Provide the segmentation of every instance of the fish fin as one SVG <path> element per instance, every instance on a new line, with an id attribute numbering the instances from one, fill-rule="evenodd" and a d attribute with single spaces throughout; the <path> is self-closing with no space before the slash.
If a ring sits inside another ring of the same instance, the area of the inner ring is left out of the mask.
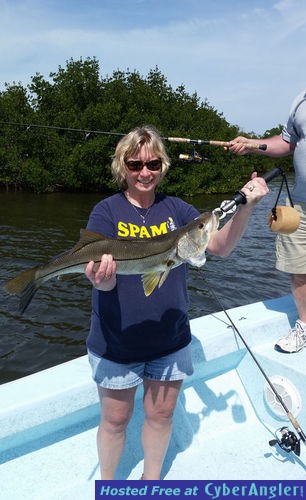
<path id="1" fill-rule="evenodd" d="M 164 272 L 152 273 L 150 273 L 142 275 L 142 281 L 145 295 L 148 296 L 153 292 L 157 285 L 158 285 L 159 289 L 163 284 L 168 276 L 174 264 L 174 261 L 170 260 L 169 260 L 167 264 L 167 267 Z"/>
<path id="2" fill-rule="evenodd" d="M 11 294 L 16 295 L 20 297 L 19 307 L 19 311 L 21 314 L 25 311 L 39 287 L 41 283 L 37 280 L 35 278 L 37 267 L 35 267 L 21 273 L 14 278 L 5 283 L 4 287 L 7 292 Z"/>
<path id="3" fill-rule="evenodd" d="M 163 272 L 160 278 L 158 286 L 160 288 L 163 284 L 168 276 L 172 268 L 174 263 L 173 261 L 170 261 L 169 260 L 167 269 Z"/>
<path id="4" fill-rule="evenodd" d="M 5 289 L 8 293 L 16 295 L 20 295 L 30 282 L 35 279 L 36 267 L 24 271 L 20 273 L 15 277 L 5 283 L 4 286 Z"/>
<path id="5" fill-rule="evenodd" d="M 87 229 L 81 229 L 80 232 L 80 238 L 78 242 L 76 243 L 72 249 L 67 252 L 72 253 L 82 248 L 86 245 L 95 242 L 103 240 L 108 240 L 109 238 L 100 233 L 94 232 Z"/>
<path id="6" fill-rule="evenodd" d="M 80 241 L 96 241 L 107 238 L 102 233 L 98 233 L 84 228 L 80 230 Z"/>
<path id="7" fill-rule="evenodd" d="M 101 233 L 99 233 L 86 229 L 82 228 L 80 231 L 80 239 L 78 243 L 76 244 L 83 243 L 91 243 L 96 241 L 107 240 L 113 240 L 113 239 L 125 241 L 135 241 L 135 237 L 121 237 L 111 238 L 106 236 Z"/>
<path id="8" fill-rule="evenodd" d="M 162 273 L 159 272 L 155 273 L 147 273 L 142 275 L 142 282 L 145 295 L 145 296 L 149 296 L 154 290 L 159 283 L 159 282 L 161 278 L 161 274 Z"/>

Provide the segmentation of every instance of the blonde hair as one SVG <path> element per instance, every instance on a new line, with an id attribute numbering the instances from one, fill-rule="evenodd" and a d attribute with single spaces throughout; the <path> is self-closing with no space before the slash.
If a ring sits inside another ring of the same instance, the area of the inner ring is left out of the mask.
<path id="1" fill-rule="evenodd" d="M 164 177 L 170 165 L 170 161 L 161 138 L 157 130 L 150 126 L 135 127 L 119 141 L 116 148 L 111 167 L 113 176 L 120 188 L 125 189 L 127 188 L 126 179 L 126 170 L 125 161 L 129 158 L 133 157 L 138 154 L 140 149 L 144 144 L 148 148 L 149 152 L 161 159 L 162 163 L 160 181 Z"/>

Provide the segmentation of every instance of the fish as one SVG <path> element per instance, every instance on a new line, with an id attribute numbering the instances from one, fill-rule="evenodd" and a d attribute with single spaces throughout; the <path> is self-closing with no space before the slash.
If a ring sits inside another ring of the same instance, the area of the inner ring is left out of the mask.
<path id="1" fill-rule="evenodd" d="M 86 264 L 90 261 L 99 263 L 103 254 L 112 254 L 117 266 L 117 274 L 128 275 L 141 275 L 144 294 L 149 297 L 156 287 L 161 287 L 172 269 L 184 263 L 188 263 L 197 267 L 202 267 L 206 261 L 206 256 L 205 252 L 212 233 L 218 229 L 219 221 L 218 213 L 212 212 L 203 212 L 198 217 L 187 224 L 168 233 L 155 236 L 149 239 L 121 238 L 110 238 L 98 233 L 85 229 L 81 229 L 79 241 L 69 250 L 53 258 L 47 262 L 23 271 L 5 283 L 4 288 L 8 293 L 19 297 L 19 311 L 22 315 L 25 311 L 39 288 L 46 282 L 52 278 L 59 277 L 66 274 L 79 273 L 84 273 Z"/>

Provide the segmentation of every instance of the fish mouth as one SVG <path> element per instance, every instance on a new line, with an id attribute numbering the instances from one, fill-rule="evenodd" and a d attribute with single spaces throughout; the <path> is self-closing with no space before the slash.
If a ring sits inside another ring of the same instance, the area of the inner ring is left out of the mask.
<path id="1" fill-rule="evenodd" d="M 211 231 L 214 231 L 218 229 L 220 220 L 219 214 L 217 212 L 213 211 L 211 214 Z"/>
<path id="2" fill-rule="evenodd" d="M 210 213 L 208 219 L 205 224 L 205 231 L 210 234 L 218 229 L 220 220 L 219 214 L 213 211 L 213 212 Z"/>

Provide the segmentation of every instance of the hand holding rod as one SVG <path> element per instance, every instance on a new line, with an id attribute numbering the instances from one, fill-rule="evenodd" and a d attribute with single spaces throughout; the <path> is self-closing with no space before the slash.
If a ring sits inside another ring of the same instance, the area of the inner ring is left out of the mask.
<path id="1" fill-rule="evenodd" d="M 233 197 L 232 200 L 225 204 L 221 207 L 222 212 L 226 212 L 232 209 L 235 205 L 237 206 L 241 204 L 246 204 L 246 197 L 244 193 L 240 190 L 238 190 Z M 276 177 L 282 174 L 282 172 L 280 168 L 276 167 L 275 168 L 269 171 L 262 175 L 262 178 L 267 182 L 271 181 L 272 180 Z"/>
<path id="2" fill-rule="evenodd" d="M 233 145 L 233 143 L 231 142 L 226 141 L 210 140 L 206 140 L 194 139 L 175 137 L 169 137 L 165 138 L 162 138 L 171 142 L 180 142 L 194 144 L 201 144 L 217 146 L 225 147 L 229 147 Z M 251 143 L 246 142 L 242 144 L 249 149 L 253 149 L 266 150 L 267 148 L 267 144 Z"/>

